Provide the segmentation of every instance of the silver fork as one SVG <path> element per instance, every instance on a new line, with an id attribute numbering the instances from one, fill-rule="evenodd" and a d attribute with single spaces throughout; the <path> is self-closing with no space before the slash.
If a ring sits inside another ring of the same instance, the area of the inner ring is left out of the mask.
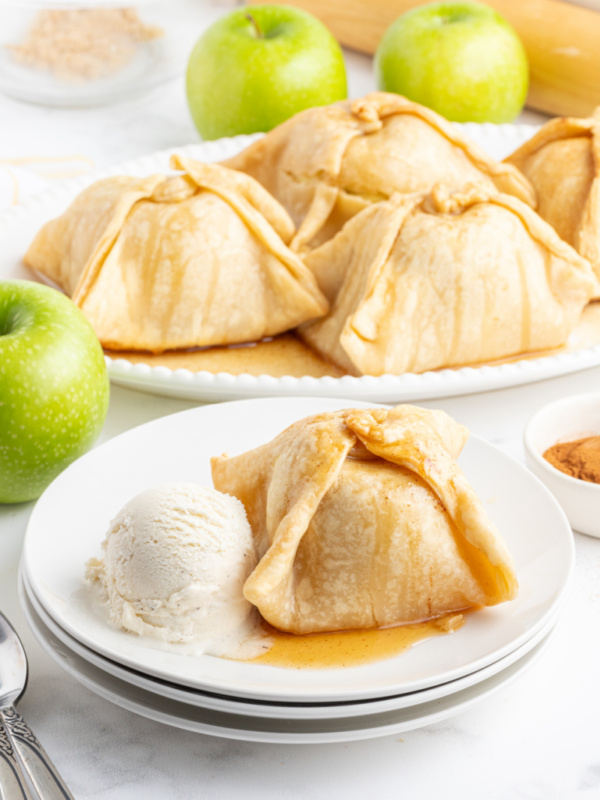
<path id="1" fill-rule="evenodd" d="M 72 796 L 47 754 L 23 718 L 14 707 L 14 703 L 21 697 L 27 685 L 28 665 L 25 652 L 17 633 L 4 615 L 0 612 L 0 800 L 33 800 L 22 773 L 21 766 L 41 800 L 73 800 Z"/>
<path id="2" fill-rule="evenodd" d="M 32 800 L 29 790 L 26 784 L 10 740 L 5 731 L 4 727 L 0 725 L 0 798 L 3 800 Z"/>

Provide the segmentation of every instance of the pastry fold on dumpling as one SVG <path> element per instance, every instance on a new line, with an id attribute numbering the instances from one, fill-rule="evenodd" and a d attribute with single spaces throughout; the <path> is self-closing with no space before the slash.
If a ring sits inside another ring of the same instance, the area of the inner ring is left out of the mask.
<path id="1" fill-rule="evenodd" d="M 405 405 L 390 409 L 347 410 L 311 416 L 294 424 L 269 443 L 239 456 L 212 458 L 213 483 L 218 490 L 235 496 L 244 504 L 261 559 L 244 584 L 244 595 L 275 628 L 299 634 L 410 623 L 478 606 L 494 605 L 511 599 L 517 594 L 517 581 L 509 551 L 456 461 L 469 432 L 444 413 Z"/>
<path id="2" fill-rule="evenodd" d="M 174 156 L 172 166 L 186 174 L 166 178 L 159 175 L 147 178 L 117 177 L 102 180 L 83 191 L 61 217 L 46 224 L 36 236 L 25 257 L 25 263 L 57 283 L 85 313 L 105 348 L 160 352 L 172 349 L 248 342 L 275 335 L 326 313 L 328 305 L 310 272 L 288 246 L 295 227 L 284 209 L 253 178 L 223 167 Z"/>
<path id="3" fill-rule="evenodd" d="M 287 209 L 299 229 L 292 245 L 298 251 L 323 243 L 340 229 L 346 220 L 371 203 L 389 198 L 394 193 L 426 192 L 440 181 L 457 190 L 468 183 L 481 182 L 491 189 L 496 188 L 535 206 L 535 195 L 529 183 L 516 168 L 497 162 L 467 138 L 458 128 L 433 111 L 396 94 L 375 92 L 361 99 L 305 110 L 281 125 L 224 164 L 253 176 Z"/>
<path id="4" fill-rule="evenodd" d="M 561 237 L 591 262 L 596 275 L 600 280 L 600 106 L 590 118 L 555 118 L 542 127 L 533 137 L 507 158 L 506 162 L 519 168 L 528 178 L 536 190 L 538 197 L 538 212 L 558 233 Z"/>
<path id="5" fill-rule="evenodd" d="M 465 192 L 450 194 L 440 185 L 427 195 L 397 196 L 366 209 L 349 221 L 337 236 L 304 258 L 332 306 L 327 316 L 299 328 L 301 336 L 314 349 L 350 373 L 377 375 L 428 371 L 437 368 L 479 363 L 563 345 L 594 291 L 595 282 L 589 263 L 575 252 L 530 207 L 515 198 L 479 187 L 469 187 Z"/>

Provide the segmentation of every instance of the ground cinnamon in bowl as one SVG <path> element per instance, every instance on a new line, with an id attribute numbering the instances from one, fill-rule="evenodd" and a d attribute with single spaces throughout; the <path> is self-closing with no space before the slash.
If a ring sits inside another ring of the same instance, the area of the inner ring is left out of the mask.
<path id="1" fill-rule="evenodd" d="M 544 452 L 544 457 L 552 466 L 566 474 L 577 479 L 600 484 L 600 436 L 591 436 L 573 441 L 555 444 Z"/>

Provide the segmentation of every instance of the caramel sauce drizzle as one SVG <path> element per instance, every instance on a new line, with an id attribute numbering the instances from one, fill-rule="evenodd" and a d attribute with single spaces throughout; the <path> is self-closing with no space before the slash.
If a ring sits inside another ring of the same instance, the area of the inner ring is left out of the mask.
<path id="1" fill-rule="evenodd" d="M 299 635 L 279 631 L 263 621 L 263 629 L 273 642 L 271 648 L 263 654 L 251 660 L 252 663 L 296 669 L 310 669 L 339 668 L 363 665 L 395 656 L 422 640 L 452 632 L 462 626 L 465 612 L 448 614 L 428 621 L 387 628 L 345 631 Z"/>
<path id="2" fill-rule="evenodd" d="M 105 350 L 106 354 L 116 359 L 122 358 L 134 363 L 143 363 L 153 366 L 165 366 L 172 369 L 184 368 L 194 372 L 205 370 L 212 373 L 225 372 L 235 375 L 245 373 L 256 375 L 266 374 L 276 377 L 288 375 L 299 377 L 306 375 L 316 377 L 342 377 L 345 372 L 313 351 L 292 333 L 285 333 L 271 339 L 245 345 L 226 346 L 166 352 L 161 354 L 153 354 L 142 352 L 121 352 Z M 584 309 L 581 320 L 564 346 L 551 350 L 526 353 L 471 365 L 477 367 L 487 364 L 492 366 L 527 359 L 534 359 L 559 353 L 572 352 L 595 345 L 600 344 L 600 302 L 594 302 Z"/>

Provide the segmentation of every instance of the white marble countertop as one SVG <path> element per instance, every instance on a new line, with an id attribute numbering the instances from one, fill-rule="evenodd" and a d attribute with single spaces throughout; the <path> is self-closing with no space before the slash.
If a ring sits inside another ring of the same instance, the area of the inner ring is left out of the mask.
<path id="1" fill-rule="evenodd" d="M 577 566 L 574 584 L 556 634 L 544 656 L 512 685 L 449 721 L 397 736 L 349 744 L 309 745 L 267 745 L 219 739 L 167 727 L 134 715 L 94 695 L 60 670 L 37 644 L 18 605 L 16 574 L 21 542 L 32 503 L 21 506 L 0 506 L 0 605 L 21 633 L 31 662 L 30 684 L 20 707 L 65 778 L 77 800 L 127 800 L 143 796 L 147 800 L 186 800 L 194 798 L 331 798 L 391 797 L 505 800 L 589 800 L 600 797 L 600 761 L 597 730 L 600 711 L 600 541 L 576 534 Z M 0 97 L 0 158 L 83 154 L 99 168 L 148 152 L 197 140 L 187 109 L 181 80 L 132 102 L 98 109 L 62 110 L 27 105 Z M 523 387 L 435 402 L 463 423 L 520 459 L 524 424 L 537 408 L 556 397 L 600 388 L 600 367 L 569 376 Z M 193 403 L 141 394 L 114 386 L 109 414 L 100 441 L 154 418 L 191 407 Z M 350 94 L 356 97 L 374 88 L 368 58 L 349 54 Z M 525 121 L 536 121 L 536 115 L 525 113 Z"/>

